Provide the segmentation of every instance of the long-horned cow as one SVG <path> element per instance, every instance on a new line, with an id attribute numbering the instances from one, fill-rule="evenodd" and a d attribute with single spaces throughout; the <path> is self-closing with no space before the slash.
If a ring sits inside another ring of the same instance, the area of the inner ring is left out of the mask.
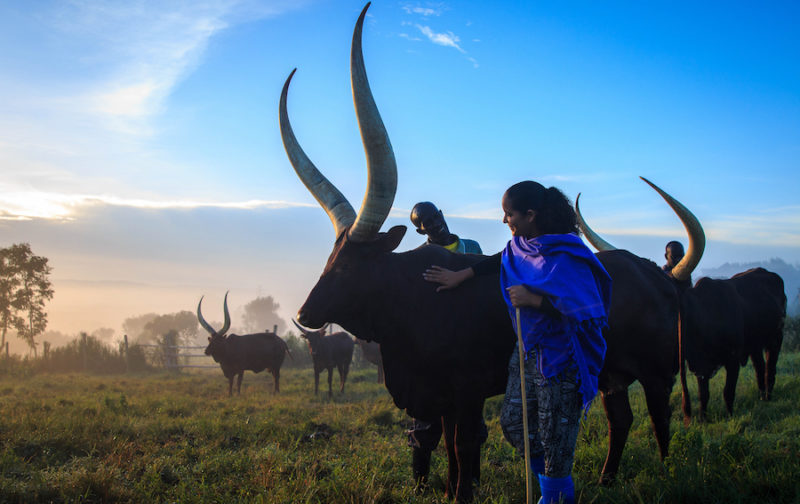
<path id="1" fill-rule="evenodd" d="M 680 299 L 676 283 L 687 280 L 701 258 L 705 245 L 705 236 L 699 221 L 686 207 L 648 180 L 642 178 L 663 197 L 683 223 L 689 236 L 689 244 L 686 255 L 671 271 L 677 282 L 669 277 L 653 262 L 612 246 L 589 228 L 580 214 L 579 195 L 575 203 L 579 226 L 587 240 L 600 251 L 596 255 L 614 281 L 608 330 L 604 333 L 607 340 L 606 360 L 599 376 L 599 388 L 609 424 L 609 448 L 600 483 L 610 483 L 617 473 L 633 417 L 627 389 L 635 381 L 639 381 L 642 386 L 662 461 L 668 454 L 670 436 L 669 427 L 671 413 L 669 397 L 674 384 L 679 362 L 679 321 Z"/>
<path id="2" fill-rule="evenodd" d="M 237 385 L 237 393 L 241 394 L 241 387 L 244 371 L 249 370 L 257 373 L 266 369 L 272 374 L 274 381 L 274 392 L 279 394 L 280 370 L 287 353 L 291 356 L 288 346 L 284 340 L 272 332 L 238 335 L 234 334 L 226 335 L 231 323 L 230 317 L 227 305 L 227 292 L 224 301 L 224 320 L 223 327 L 217 332 L 203 317 L 201 312 L 202 296 L 198 304 L 197 311 L 198 320 L 201 325 L 210 335 L 208 339 L 209 343 L 205 350 L 205 354 L 213 357 L 214 361 L 219 363 L 224 375 L 229 380 L 229 396 L 232 395 L 234 377 L 238 376 Z"/>
<path id="3" fill-rule="evenodd" d="M 340 381 L 340 392 L 344 392 L 345 384 L 354 351 L 354 340 L 346 333 L 340 331 L 325 335 L 326 327 L 316 331 L 306 329 L 293 320 L 294 324 L 302 332 L 302 337 L 307 340 L 313 364 L 314 374 L 314 394 L 318 394 L 319 376 L 323 370 L 327 370 L 327 379 L 329 392 L 328 396 L 332 398 L 332 374 L 334 367 L 338 370 Z"/>
<path id="4" fill-rule="evenodd" d="M 424 247 L 403 253 L 393 253 L 407 229 L 397 225 L 386 232 L 379 232 L 394 201 L 397 181 L 396 162 L 388 136 L 372 96 L 365 71 L 361 46 L 361 34 L 368 3 L 356 23 L 351 48 L 351 81 L 356 112 L 367 158 L 368 186 L 362 206 L 357 215 L 344 195 L 319 172 L 300 147 L 290 125 L 286 108 L 288 89 L 294 70 L 285 83 L 280 100 L 280 119 L 282 138 L 289 158 L 297 174 L 330 217 L 336 234 L 335 244 L 321 276 L 297 314 L 297 321 L 306 327 L 318 328 L 328 323 L 336 323 L 358 338 L 379 343 L 384 364 L 386 385 L 396 405 L 418 419 L 443 422 L 448 459 L 447 493 L 459 502 L 473 500 L 472 477 L 480 473 L 473 461 L 478 460 L 480 420 L 485 398 L 503 393 L 507 378 L 507 366 L 515 339 L 496 277 L 477 279 L 457 290 L 437 294 L 435 285 L 424 281 L 421 273 L 433 263 L 451 269 L 461 269 L 478 261 L 480 257 L 455 254 L 440 247 Z"/>
<path id="5" fill-rule="evenodd" d="M 761 399 L 769 400 L 775 381 L 775 370 L 782 339 L 786 305 L 786 298 L 781 277 L 762 268 L 755 268 L 724 279 L 700 278 L 692 287 L 688 281 L 688 275 L 672 275 L 680 300 L 680 363 L 683 411 L 685 422 L 689 423 L 692 413 L 685 373 L 686 367 L 695 374 L 698 385 L 700 421 L 705 420 L 709 396 L 709 381 L 721 366 L 726 369 L 723 397 L 728 414 L 732 414 L 739 367 L 745 365 L 749 356 L 752 360 Z M 595 247 L 601 250 L 610 250 L 614 247 L 601 239 L 581 220 L 582 229 Z M 764 353 L 767 359 L 765 367 Z"/>

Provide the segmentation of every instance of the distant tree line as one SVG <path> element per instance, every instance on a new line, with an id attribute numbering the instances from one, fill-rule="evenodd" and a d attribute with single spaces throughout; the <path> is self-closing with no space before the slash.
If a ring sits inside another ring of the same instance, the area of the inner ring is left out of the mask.
<path id="1" fill-rule="evenodd" d="M 19 243 L 6 248 L 0 248 L 0 345 L 4 348 L 9 330 L 14 330 L 18 336 L 25 341 L 36 356 L 37 352 L 36 338 L 46 329 L 47 323 L 46 302 L 55 295 L 49 277 L 52 269 L 49 265 L 46 257 L 34 255 L 28 243 Z"/>

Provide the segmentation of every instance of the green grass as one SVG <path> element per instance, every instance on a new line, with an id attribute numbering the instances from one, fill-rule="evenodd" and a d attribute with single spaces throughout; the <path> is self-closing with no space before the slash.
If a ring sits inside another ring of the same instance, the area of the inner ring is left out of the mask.
<path id="1" fill-rule="evenodd" d="M 386 390 L 375 382 L 375 368 L 351 371 L 346 392 L 329 400 L 326 393 L 314 396 L 311 369 L 286 369 L 282 374 L 281 395 L 272 395 L 271 377 L 246 373 L 241 397 L 227 398 L 227 383 L 219 370 L 191 373 L 100 377 L 74 374 L 38 374 L 22 378 L 0 373 L 0 502 L 128 502 L 441 503 L 446 461 L 441 445 L 434 456 L 431 492 L 422 496 L 413 494 L 409 451 L 404 434 L 409 417 L 395 408 Z M 759 402 L 751 366 L 741 370 L 733 418 L 726 417 L 721 397 L 724 370 L 713 379 L 708 424 L 682 427 L 679 386 L 674 386 L 671 456 L 661 464 L 640 387 L 631 387 L 635 421 L 624 453 L 618 483 L 606 488 L 596 484 L 607 450 L 606 422 L 599 399 L 594 405 L 579 437 L 574 474 L 580 503 L 788 503 L 800 501 L 800 354 L 783 353 L 773 402 Z M 502 435 L 498 420 L 501 397 L 488 400 L 485 412 L 490 434 L 482 456 L 482 481 L 475 502 L 512 503 L 525 502 L 524 467 Z"/>

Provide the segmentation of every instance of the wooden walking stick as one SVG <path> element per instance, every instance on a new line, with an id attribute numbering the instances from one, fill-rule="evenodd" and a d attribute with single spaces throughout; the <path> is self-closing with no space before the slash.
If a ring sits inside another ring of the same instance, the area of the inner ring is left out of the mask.
<path id="1" fill-rule="evenodd" d="M 525 374 L 525 354 L 521 328 L 520 315 L 520 309 L 516 307 L 516 324 L 519 353 L 519 360 L 521 389 L 523 426 L 524 440 L 524 455 L 525 461 L 526 483 L 527 504 L 533 504 L 532 474 L 531 470 L 528 413 L 527 408 Z"/>

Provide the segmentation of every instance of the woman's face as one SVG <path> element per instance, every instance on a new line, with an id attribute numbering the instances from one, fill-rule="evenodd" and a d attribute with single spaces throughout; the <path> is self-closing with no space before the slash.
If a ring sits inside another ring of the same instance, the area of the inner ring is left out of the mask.
<path id="1" fill-rule="evenodd" d="M 528 238 L 532 238 L 540 235 L 535 222 L 536 211 L 529 209 L 525 213 L 512 209 L 510 200 L 505 193 L 501 203 L 504 214 L 503 222 L 507 224 L 513 236 Z"/>

